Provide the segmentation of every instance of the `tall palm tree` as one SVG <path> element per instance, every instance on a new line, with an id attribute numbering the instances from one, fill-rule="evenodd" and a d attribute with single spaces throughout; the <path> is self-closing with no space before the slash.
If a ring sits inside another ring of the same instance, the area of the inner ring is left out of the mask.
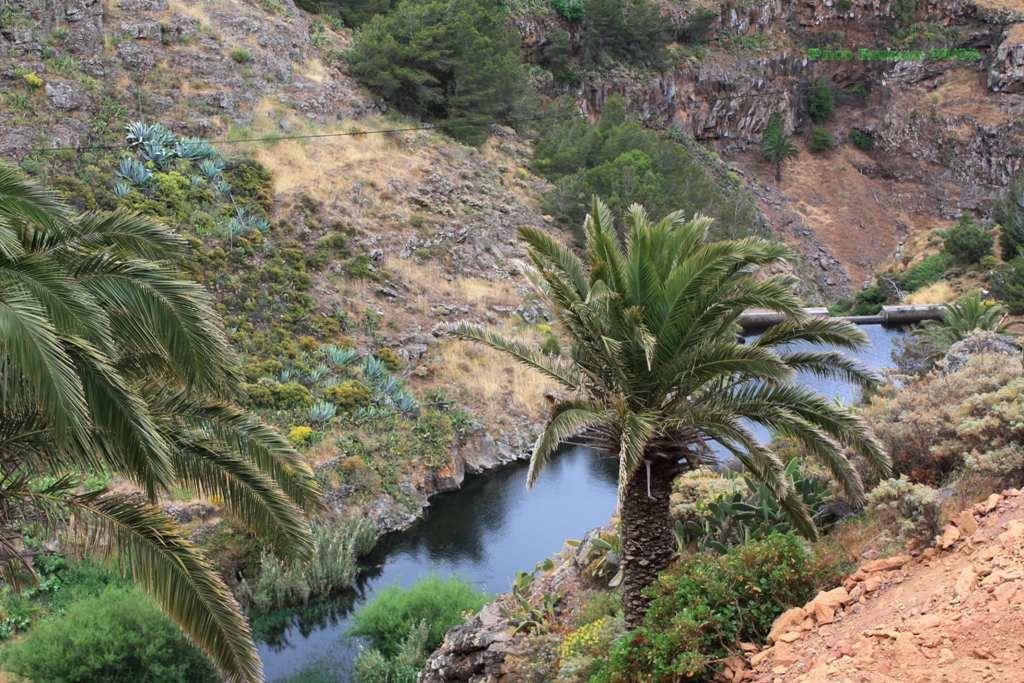
<path id="1" fill-rule="evenodd" d="M 262 535 L 282 557 L 301 559 L 313 552 L 307 515 L 321 507 L 319 488 L 309 468 L 281 436 L 234 406 L 229 388 L 237 385 L 229 345 L 206 291 L 180 275 L 174 264 L 185 255 L 185 241 L 171 230 L 139 217 L 120 213 L 76 215 L 52 194 L 0 164 L 0 560 L 5 580 L 16 581 L 32 569 L 20 529 L 35 522 L 65 533 L 87 553 L 116 556 L 137 584 L 149 593 L 230 681 L 261 681 L 262 672 L 249 627 L 230 591 L 180 526 L 160 511 L 157 498 L 173 486 L 223 501 L 223 510 Z M 135 487 L 136 492 L 83 489 L 81 475 L 106 472 Z"/>
<path id="2" fill-rule="evenodd" d="M 782 259 L 788 251 L 778 244 L 757 238 L 705 243 L 710 220 L 699 216 L 689 221 L 678 211 L 653 224 L 639 205 L 631 207 L 625 220 L 626 240 L 622 245 L 607 207 L 596 199 L 585 223 L 586 261 L 538 229 L 521 228 L 533 268 L 529 278 L 556 317 L 569 343 L 568 358 L 551 358 L 528 346 L 469 324 L 454 325 L 453 333 L 507 353 L 558 382 L 569 396 L 558 402 L 532 453 L 527 481 L 532 485 L 557 447 L 571 439 L 618 457 L 620 527 L 623 552 L 623 607 L 630 628 L 640 624 L 648 601 L 641 592 L 672 559 L 676 549 L 668 501 L 674 476 L 712 460 L 712 442 L 731 453 L 755 479 L 768 487 L 804 534 L 814 535 L 812 519 L 772 451 L 755 437 L 752 425 L 762 425 L 801 444 L 808 454 L 824 463 L 853 503 L 863 500 L 863 483 L 842 450 L 846 446 L 886 474 L 890 469 L 888 459 L 864 423 L 845 408 L 792 381 L 798 370 L 870 385 L 876 380 L 864 367 L 833 350 L 793 350 L 792 342 L 811 342 L 856 350 L 867 340 L 849 323 L 804 317 L 788 278 L 756 276 L 755 269 Z M 737 338 L 737 317 L 750 306 L 784 313 L 787 319 L 747 345 Z"/>

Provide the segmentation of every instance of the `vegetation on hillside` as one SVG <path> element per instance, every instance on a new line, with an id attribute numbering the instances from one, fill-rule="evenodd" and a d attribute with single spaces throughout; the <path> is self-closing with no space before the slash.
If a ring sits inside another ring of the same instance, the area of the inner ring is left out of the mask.
<path id="1" fill-rule="evenodd" d="M 592 125 L 571 111 L 567 111 L 540 136 L 535 146 L 533 167 L 556 185 L 544 198 L 545 208 L 567 224 L 581 225 L 594 195 L 602 197 L 612 211 L 622 213 L 632 204 L 639 203 L 658 216 L 677 209 L 688 216 L 699 213 L 715 219 L 709 229 L 716 238 L 734 238 L 757 232 L 756 208 L 752 197 L 741 189 L 735 178 L 714 173 L 714 160 L 707 157 L 709 153 L 684 135 L 658 134 L 629 119 L 622 96 L 615 95 L 606 100 L 599 123 Z"/>
<path id="2" fill-rule="evenodd" d="M 244 616 L 222 580 L 180 527 L 153 504 L 175 487 L 220 499 L 224 511 L 264 537 L 270 548 L 283 557 L 305 559 L 313 549 L 306 514 L 320 509 L 320 489 L 310 470 L 281 436 L 234 405 L 228 389 L 236 375 L 227 341 L 206 291 L 181 276 L 175 264 L 184 254 L 184 240 L 167 228 L 125 213 L 77 215 L 54 196 L 7 167 L 0 167 L 0 216 L 3 228 L 3 349 L 8 385 L 0 410 L 5 438 L 2 497 L 5 510 L 3 555 L 4 579 L 17 585 L 34 572 L 20 530 L 30 522 L 49 526 L 53 532 L 68 530 L 84 552 L 118 555 L 126 570 L 207 653 L 227 678 L 257 680 L 262 671 Z M 124 479 L 142 491 L 143 499 L 103 487 L 82 491 L 84 474 L 102 472 Z M 65 527 L 72 514 L 76 525 Z"/>
<path id="3" fill-rule="evenodd" d="M 653 224 L 641 207 L 633 207 L 624 222 L 625 241 L 619 240 L 609 208 L 596 199 L 583 227 L 587 240 L 585 261 L 544 233 L 525 228 L 520 231 L 537 271 L 534 283 L 563 329 L 571 356 L 556 359 L 473 325 L 457 325 L 452 332 L 510 354 L 556 381 L 575 398 L 557 403 L 532 455 L 528 481 L 533 482 L 556 449 L 569 437 L 591 443 L 598 451 L 617 454 L 619 467 L 624 613 L 627 626 L 639 626 L 649 599 L 645 589 L 676 553 L 669 497 L 674 476 L 697 467 L 708 457 L 707 442 L 713 440 L 732 453 L 754 479 L 771 492 L 801 532 L 812 535 L 815 529 L 808 510 L 772 451 L 759 444 L 742 420 L 762 425 L 796 440 L 810 456 L 821 461 L 855 504 L 864 500 L 861 480 L 839 446 L 848 447 L 884 474 L 888 472 L 888 459 L 863 422 L 851 412 L 792 382 L 793 371 L 802 370 L 872 386 L 873 376 L 841 353 L 792 351 L 787 347 L 796 341 L 823 342 L 852 350 L 864 344 L 863 334 L 845 322 L 804 318 L 788 280 L 778 277 L 756 280 L 752 272 L 786 257 L 785 248 L 757 238 L 707 243 L 708 220 L 674 213 Z M 748 306 L 783 312 L 787 319 L 747 345 L 737 341 L 735 319 Z"/>
<path id="4" fill-rule="evenodd" d="M 356 683 L 412 683 L 427 657 L 441 642 L 446 631 L 462 622 L 464 613 L 477 611 L 487 600 L 487 596 L 465 581 L 457 578 L 443 579 L 428 575 L 406 589 L 391 587 L 383 590 L 354 615 L 350 634 L 365 637 L 370 641 L 371 648 L 362 652 L 357 660 L 355 677 Z"/>
<path id="5" fill-rule="evenodd" d="M 509 29 L 504 8 L 493 0 L 430 0 L 424 3 L 404 0 L 389 13 L 375 16 L 358 30 L 347 58 L 350 72 L 402 111 L 426 120 L 442 122 L 444 130 L 467 143 L 478 144 L 487 139 L 492 122 L 514 123 L 525 114 L 530 88 L 520 53 L 518 37 Z"/>

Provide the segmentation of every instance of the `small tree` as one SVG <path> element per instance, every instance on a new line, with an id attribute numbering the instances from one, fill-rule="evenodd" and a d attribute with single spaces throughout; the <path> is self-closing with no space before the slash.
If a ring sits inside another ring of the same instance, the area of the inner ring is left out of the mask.
<path id="1" fill-rule="evenodd" d="M 782 166 L 785 161 L 798 155 L 798 150 L 783 129 L 781 118 L 777 115 L 773 115 L 769 120 L 762 138 L 761 148 L 764 158 L 772 164 L 774 168 L 776 182 L 781 182 L 782 177 L 781 172 Z"/>
<path id="2" fill-rule="evenodd" d="M 1024 313 L 1024 256 L 1019 256 L 1007 263 L 992 275 L 989 282 L 993 295 L 1007 306 L 1011 313 L 1016 314 Z"/>
<path id="3" fill-rule="evenodd" d="M 835 107 L 833 88 L 827 79 L 819 78 L 812 82 L 808 91 L 806 98 L 808 114 L 813 122 L 820 125 L 825 123 L 829 118 Z"/>
<path id="4" fill-rule="evenodd" d="M 978 262 L 984 257 L 992 253 L 994 240 L 989 232 L 976 224 L 968 214 L 963 214 L 957 224 L 946 232 L 944 242 L 946 251 L 951 254 L 956 261 L 965 264 L 973 264 Z"/>
<path id="5" fill-rule="evenodd" d="M 831 150 L 835 145 L 835 141 L 831 132 L 827 129 L 823 127 L 815 127 L 812 131 L 808 147 L 812 152 L 817 153 L 825 152 Z"/>
<path id="6" fill-rule="evenodd" d="M 466 143 L 479 144 L 487 138 L 488 124 L 492 121 L 511 121 L 528 100 L 529 83 L 519 49 L 519 37 L 507 26 L 507 12 L 494 0 L 404 0 L 389 14 L 375 16 L 357 31 L 348 57 L 351 73 L 404 112 L 430 120 L 451 120 L 444 130 Z"/>
<path id="7" fill-rule="evenodd" d="M 1009 261 L 1020 255 L 1024 255 L 1024 174 L 1012 184 L 1007 193 L 995 207 L 994 218 L 1001 227 L 1000 244 L 1003 260 Z"/>

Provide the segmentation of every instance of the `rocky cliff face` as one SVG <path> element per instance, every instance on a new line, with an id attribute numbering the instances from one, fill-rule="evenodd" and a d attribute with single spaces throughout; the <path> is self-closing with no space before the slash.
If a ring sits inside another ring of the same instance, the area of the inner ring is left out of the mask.
<path id="1" fill-rule="evenodd" d="M 652 127 L 677 127 L 714 147 L 748 178 L 774 231 L 795 246 L 809 264 L 822 264 L 823 273 L 810 272 L 825 299 L 852 293 L 871 278 L 876 267 L 891 256 L 912 233 L 939 225 L 965 210 L 985 214 L 991 201 L 1024 167 L 1024 7 L 1012 0 L 935 0 L 919 3 L 917 10 L 907 15 L 891 0 L 852 0 L 842 12 L 837 1 L 719 3 L 715 24 L 719 38 L 702 52 L 661 73 L 620 71 L 589 78 L 578 91 L 581 109 L 595 117 L 611 93 L 622 93 L 633 110 Z M 827 77 L 842 91 L 830 127 L 841 147 L 854 129 L 870 135 L 876 145 L 867 155 L 841 149 L 830 156 L 841 185 L 823 192 L 830 178 L 809 153 L 788 164 L 792 180 L 777 185 L 757 158 L 756 146 L 770 116 L 777 115 L 798 140 L 811 132 L 804 101 L 809 82 Z M 978 51 L 981 59 L 950 58 L 904 61 L 861 59 L 857 48 L 899 48 L 908 46 Z M 834 61 L 807 59 L 809 48 L 851 48 L 851 59 Z M 860 248 L 850 250 L 850 227 L 857 229 Z"/>

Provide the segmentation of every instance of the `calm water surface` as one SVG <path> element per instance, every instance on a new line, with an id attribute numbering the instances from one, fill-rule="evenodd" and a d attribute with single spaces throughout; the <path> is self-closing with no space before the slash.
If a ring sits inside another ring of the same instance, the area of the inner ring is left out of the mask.
<path id="1" fill-rule="evenodd" d="M 348 680 L 353 661 L 361 645 L 360 640 L 345 636 L 351 612 L 384 586 L 408 585 L 427 574 L 459 575 L 491 594 L 507 591 L 514 577 L 560 549 L 567 538 L 579 538 L 588 530 L 607 522 L 615 508 L 615 461 L 578 448 L 564 452 L 548 466 L 532 490 L 526 491 L 526 464 L 513 465 L 481 475 L 468 477 L 461 490 L 434 497 L 425 516 L 407 531 L 384 537 L 367 562 L 371 566 L 354 591 L 296 614 L 282 614 L 279 619 L 255 624 L 263 639 L 259 646 L 268 681 L 280 680 L 316 663 L 329 668 L 342 680 Z M 879 370 L 890 366 L 893 342 L 902 333 L 879 326 L 864 326 L 872 345 L 856 356 L 868 366 Z M 858 399 L 857 389 L 842 382 L 806 377 L 803 381 L 828 396 L 848 402 Z"/>

